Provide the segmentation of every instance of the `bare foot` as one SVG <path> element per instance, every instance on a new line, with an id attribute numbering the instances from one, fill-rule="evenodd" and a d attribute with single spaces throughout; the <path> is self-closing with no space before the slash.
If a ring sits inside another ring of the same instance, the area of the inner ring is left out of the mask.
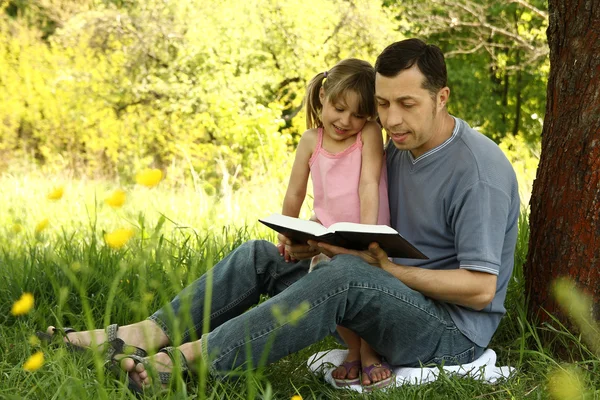
<path id="1" fill-rule="evenodd" d="M 359 375 L 360 370 L 359 365 L 353 366 L 346 370 L 346 367 L 342 364 L 335 369 L 332 373 L 332 377 L 335 379 L 342 379 L 347 380 L 356 379 Z M 360 360 L 360 349 L 348 349 L 349 351 L 344 363 L 347 363 L 355 361 Z"/>
<path id="2" fill-rule="evenodd" d="M 171 358 L 166 352 L 159 352 L 154 355 L 144 358 L 145 362 L 137 362 L 133 359 L 125 355 L 120 356 L 120 365 L 121 369 L 127 372 L 132 380 L 142 388 L 152 386 L 152 380 L 157 373 L 164 372 L 168 373 L 172 372 L 174 366 Z M 201 357 L 201 343 L 199 340 L 183 344 L 177 348 L 181 353 L 185 359 L 186 366 L 191 369 L 195 360 Z M 147 370 L 149 366 L 151 370 Z M 167 386 L 163 384 L 163 388 Z"/>
<path id="3" fill-rule="evenodd" d="M 131 358 L 124 356 L 120 361 L 121 370 L 122 369 L 127 372 L 132 380 L 141 387 L 148 387 L 152 385 L 152 377 L 146 369 L 146 366 L 142 363 L 137 363 Z M 152 356 L 146 357 L 145 360 L 151 365 L 153 370 L 157 373 L 162 372 L 171 372 L 173 368 L 173 364 L 171 358 L 165 353 L 159 352 Z M 163 385 L 164 388 L 167 385 Z"/>
<path id="4" fill-rule="evenodd" d="M 369 378 L 369 374 L 363 373 L 362 376 L 362 385 L 367 386 L 381 381 L 390 377 L 392 373 L 390 369 L 384 366 L 377 366 L 371 370 L 370 376 Z M 369 367 L 373 365 L 381 365 L 382 360 L 380 356 L 369 346 L 361 346 L 361 360 L 363 369 Z"/>
<path id="5" fill-rule="evenodd" d="M 138 347 L 148 351 L 163 347 L 169 344 L 168 339 L 160 327 L 154 322 L 150 320 L 146 320 L 133 324 L 119 327 L 117 333 L 117 337 L 123 340 L 126 344 Z M 104 329 L 94 329 L 96 330 L 72 332 L 67 334 L 64 340 L 77 346 L 86 347 L 99 347 L 106 342 L 106 333 Z M 50 335 L 55 334 L 55 327 L 49 326 L 46 332 Z"/>

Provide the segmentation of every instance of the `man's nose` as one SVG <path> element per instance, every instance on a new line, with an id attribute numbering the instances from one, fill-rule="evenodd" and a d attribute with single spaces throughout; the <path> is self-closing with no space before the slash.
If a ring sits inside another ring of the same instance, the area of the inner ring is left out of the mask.
<path id="1" fill-rule="evenodd" d="M 397 126 L 402 125 L 403 121 L 403 114 L 401 110 L 397 107 L 390 107 L 389 111 L 388 109 L 387 121 L 386 126 L 387 124 L 389 128 Z"/>

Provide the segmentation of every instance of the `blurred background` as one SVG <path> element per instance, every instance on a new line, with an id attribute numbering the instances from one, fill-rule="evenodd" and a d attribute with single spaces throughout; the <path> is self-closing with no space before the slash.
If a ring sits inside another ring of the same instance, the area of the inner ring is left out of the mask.
<path id="1" fill-rule="evenodd" d="M 450 111 L 502 145 L 519 174 L 524 205 L 527 201 L 537 162 L 544 111 L 549 61 L 545 32 L 548 22 L 545 1 L 531 0 L 418 0 L 177 0 L 0 0 L 0 173 L 22 176 L 33 172 L 45 175 L 130 182 L 138 169 L 148 167 L 159 168 L 168 176 L 164 183 L 173 187 L 192 186 L 210 196 L 226 196 L 246 185 L 277 181 L 285 186 L 295 145 L 305 126 L 302 102 L 305 85 L 311 77 L 347 57 L 363 58 L 373 63 L 378 53 L 391 42 L 414 36 L 438 45 L 447 55 L 451 93 Z"/>

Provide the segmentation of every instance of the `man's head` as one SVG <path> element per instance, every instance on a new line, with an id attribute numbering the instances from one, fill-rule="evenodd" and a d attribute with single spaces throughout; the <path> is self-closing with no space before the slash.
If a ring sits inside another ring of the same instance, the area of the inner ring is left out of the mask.
<path id="1" fill-rule="evenodd" d="M 418 39 L 408 39 L 402 41 L 396 42 L 388 46 L 378 57 L 375 64 L 375 72 L 385 77 L 391 78 L 396 76 L 402 71 L 410 68 L 416 65 L 424 76 L 422 86 L 431 93 L 432 98 L 436 96 L 439 90 L 447 86 L 447 71 L 444 56 L 442 52 L 437 46 L 429 45 Z"/>
<path id="2" fill-rule="evenodd" d="M 450 91 L 447 85 L 447 72 L 443 54 L 438 47 L 426 44 L 419 39 L 409 39 L 389 45 L 379 56 L 375 64 L 376 80 L 376 94 L 379 118 L 397 148 L 411 151 L 415 158 L 443 143 L 452 134 L 453 120 L 445 110 Z"/>

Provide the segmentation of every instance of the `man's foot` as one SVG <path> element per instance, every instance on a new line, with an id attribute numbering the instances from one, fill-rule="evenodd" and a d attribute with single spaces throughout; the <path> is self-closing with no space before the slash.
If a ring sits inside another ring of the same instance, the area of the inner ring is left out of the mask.
<path id="1" fill-rule="evenodd" d="M 153 373 L 171 373 L 173 368 L 173 363 L 170 357 L 165 353 L 159 352 L 151 356 L 144 358 L 145 362 L 146 363 L 138 362 L 132 358 L 125 355 L 121 356 L 120 362 L 120 366 L 122 370 L 127 372 L 129 376 L 140 388 L 144 388 L 152 386 L 152 377 L 146 367 L 151 366 Z"/>
<path id="2" fill-rule="evenodd" d="M 191 363 L 200 356 L 200 339 L 199 341 L 184 344 L 177 348 L 166 348 L 152 356 L 142 358 L 133 356 L 121 355 L 117 357 L 120 359 L 120 366 L 122 370 L 128 373 L 130 379 L 138 387 L 134 388 L 139 391 L 153 386 L 153 379 L 159 379 L 164 389 L 167 386 L 174 367 L 174 357 L 180 357 L 180 366 L 185 374 L 189 371 Z"/>
<path id="3" fill-rule="evenodd" d="M 128 345 L 137 347 L 147 350 L 152 350 L 160 348 L 168 344 L 169 342 L 167 337 L 157 324 L 150 320 L 146 320 L 133 324 L 119 327 L 116 336 Z M 72 331 L 63 336 L 64 341 L 78 347 L 87 348 L 95 347 L 102 349 L 104 344 L 107 340 L 107 332 L 103 329 L 97 329 L 88 331 Z M 56 334 L 55 327 L 49 326 L 46 332 L 50 337 Z"/>

